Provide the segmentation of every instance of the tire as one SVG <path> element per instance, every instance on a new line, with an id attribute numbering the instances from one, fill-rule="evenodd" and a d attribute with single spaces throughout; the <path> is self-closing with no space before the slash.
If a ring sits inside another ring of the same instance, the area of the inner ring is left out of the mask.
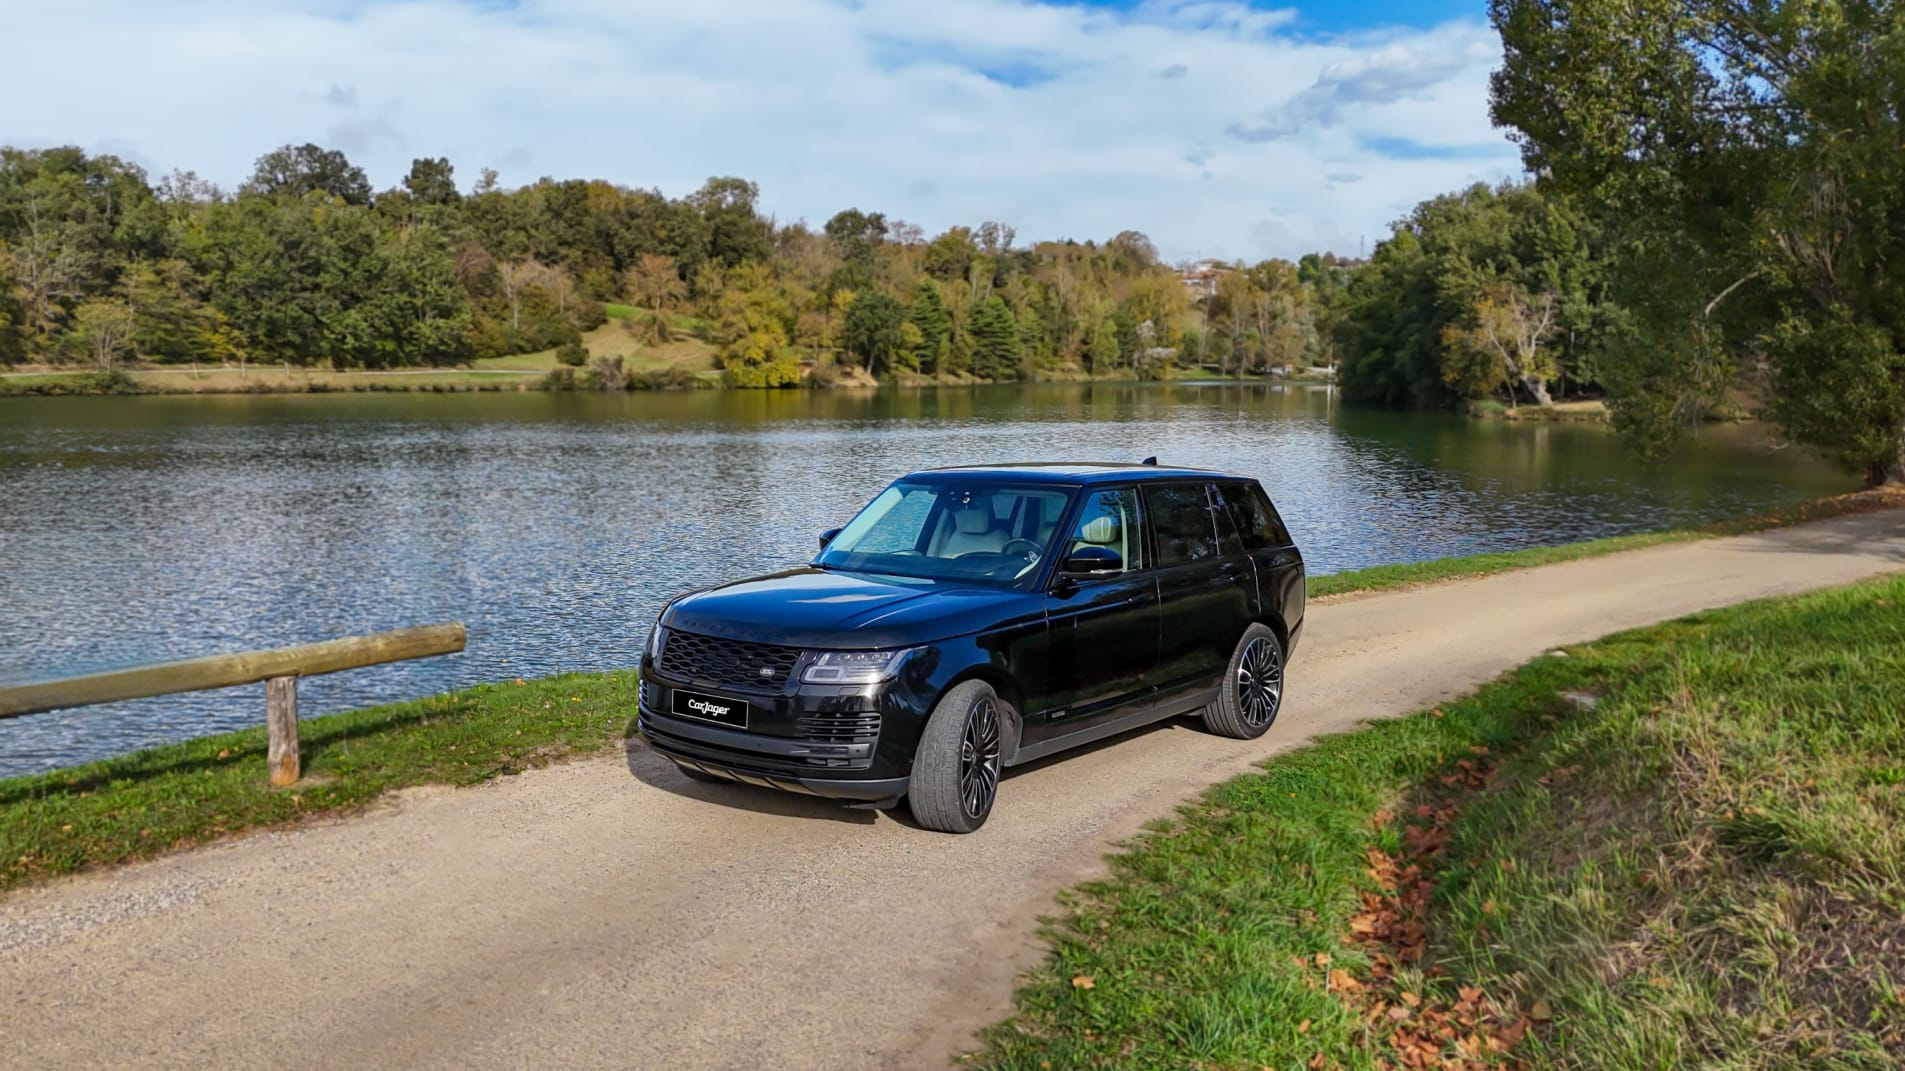
<path id="1" fill-rule="evenodd" d="M 1262 736 L 1275 721 L 1280 709 L 1284 680 L 1284 649 L 1275 632 L 1264 625 L 1252 623 L 1240 640 L 1221 683 L 1218 698 L 1203 711 L 1203 719 L 1208 730 L 1218 735 L 1247 740 Z"/>
<path id="2" fill-rule="evenodd" d="M 910 810 L 922 828 L 960 834 L 974 832 L 984 824 L 995 802 L 1000 774 L 1003 706 L 994 690 L 983 681 L 965 681 L 946 693 L 933 708 L 915 753 L 908 793 Z"/>

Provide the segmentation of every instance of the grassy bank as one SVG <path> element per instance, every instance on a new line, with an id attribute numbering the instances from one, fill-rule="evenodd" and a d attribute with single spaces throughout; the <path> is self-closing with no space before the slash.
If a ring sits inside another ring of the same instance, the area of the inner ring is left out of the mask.
<path id="1" fill-rule="evenodd" d="M 451 695 L 304 720 L 300 727 L 304 780 L 289 789 L 272 789 L 266 778 L 266 738 L 262 728 L 208 737 L 42 775 L 0 780 L 0 889 L 207 842 L 232 833 L 360 806 L 391 790 L 425 784 L 472 784 L 611 746 L 624 736 L 636 707 L 637 676 L 629 671 L 480 686 Z"/>
<path id="2" fill-rule="evenodd" d="M 1804 502 L 1762 514 L 1700 526 L 1618 536 L 1582 542 L 1370 568 L 1311 577 L 1308 592 L 1313 599 L 1386 590 L 1451 580 L 1470 579 L 1497 573 L 1657 546 L 1744 534 L 1816 520 L 1880 509 L 1905 507 L 1905 489 L 1883 488 Z"/>
<path id="3" fill-rule="evenodd" d="M 1047 932 L 1055 951 L 1019 992 L 1017 1011 L 972 1063 L 989 1068 L 1483 1067 L 1524 1059 L 1539 1067 L 1896 1068 L 1905 1057 L 1905 717 L 1905 577 L 1723 611 L 1617 636 L 1538 661 L 1455 705 L 1320 741 L 1216 789 L 1113 860 L 1111 878 L 1082 888 Z"/>
<path id="4" fill-rule="evenodd" d="M 450 695 L 303 721 L 305 783 L 289 791 L 266 785 L 263 729 L 200 739 L 44 775 L 0 781 L 0 889 L 83 869 L 144 858 L 246 830 L 360 806 L 386 791 L 428 783 L 468 784 L 612 746 L 623 737 L 635 706 L 633 672 L 484 686 Z M 1471 576 L 1905 503 L 1905 496 L 1868 493 L 1809 503 L 1774 514 L 1705 529 L 1653 534 L 1318 577 L 1312 580 L 1312 595 L 1335 595 Z"/>

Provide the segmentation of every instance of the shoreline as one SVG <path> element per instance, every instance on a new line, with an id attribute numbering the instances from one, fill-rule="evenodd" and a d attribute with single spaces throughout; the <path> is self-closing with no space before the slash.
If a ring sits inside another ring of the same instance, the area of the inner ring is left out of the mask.
<path id="1" fill-rule="evenodd" d="M 551 370 L 478 368 L 351 370 L 252 368 L 241 371 L 234 368 L 135 368 L 110 372 L 47 370 L 0 372 L 0 398 L 292 394 L 426 393 L 622 393 L 550 385 Z M 1061 369 L 1019 380 L 994 381 L 970 377 L 945 378 L 910 375 L 886 382 L 863 378 L 823 384 L 807 382 L 781 390 L 844 391 L 909 390 L 1046 384 L 1129 385 L 1152 383 L 1209 383 L 1263 385 L 1328 386 L 1334 382 L 1327 376 L 1252 377 L 1232 378 L 1189 369 L 1159 379 L 1073 374 Z M 725 385 L 716 377 L 698 375 L 693 382 L 632 387 L 628 390 L 708 390 L 757 391 Z"/>
<path id="2" fill-rule="evenodd" d="M 285 790 L 269 788 L 265 774 L 266 738 L 262 727 L 192 739 L 77 766 L 0 780 L 0 803 L 14 820 L 0 834 L 0 892 L 68 874 L 139 860 L 265 828 L 360 810 L 392 791 L 428 784 L 471 785 L 618 747 L 630 732 L 637 671 L 626 669 L 482 685 L 442 695 L 301 720 L 306 778 Z M 1371 592 L 1461 580 L 1663 544 L 1724 537 L 1875 510 L 1905 508 L 1905 490 L 1854 492 L 1715 525 L 1313 577 L 1310 595 L 1325 604 Z"/>

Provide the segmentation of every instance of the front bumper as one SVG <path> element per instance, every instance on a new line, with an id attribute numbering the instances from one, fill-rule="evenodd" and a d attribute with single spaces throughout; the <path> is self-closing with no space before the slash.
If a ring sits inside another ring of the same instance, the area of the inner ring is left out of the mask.
<path id="1" fill-rule="evenodd" d="M 833 687 L 801 688 L 774 696 L 743 693 L 761 714 L 762 731 L 736 729 L 669 713 L 673 683 L 651 675 L 641 686 L 637 730 L 653 749 L 680 766 L 743 783 L 835 799 L 875 802 L 890 800 L 906 794 L 910 777 L 910 746 L 902 757 L 899 738 L 907 720 L 884 693 Z M 878 728 L 869 735 L 803 732 L 815 719 L 868 716 L 878 712 Z"/>

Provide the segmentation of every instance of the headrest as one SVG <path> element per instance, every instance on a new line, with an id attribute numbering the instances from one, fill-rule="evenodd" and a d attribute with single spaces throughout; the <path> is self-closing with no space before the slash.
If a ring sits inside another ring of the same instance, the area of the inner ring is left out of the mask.
<path id="1" fill-rule="evenodd" d="M 957 531 L 962 534 L 973 535 L 985 534 L 991 531 L 994 521 L 990 508 L 982 503 L 975 502 L 956 508 L 952 515 Z"/>
<path id="2" fill-rule="evenodd" d="M 1117 518 L 1109 516 L 1099 516 L 1086 523 L 1081 530 L 1081 537 L 1084 542 L 1100 546 L 1109 545 L 1117 541 L 1120 534 L 1120 524 Z"/>

